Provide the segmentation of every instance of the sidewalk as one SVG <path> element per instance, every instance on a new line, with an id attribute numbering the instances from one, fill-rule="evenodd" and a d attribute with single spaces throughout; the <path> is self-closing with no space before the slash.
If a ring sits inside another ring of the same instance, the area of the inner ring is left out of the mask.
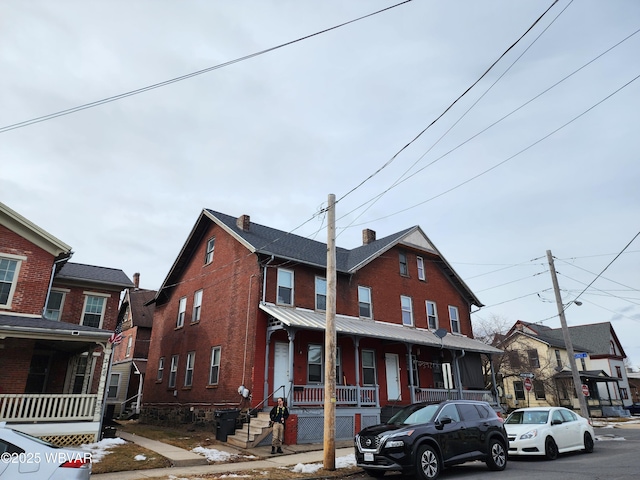
<path id="1" fill-rule="evenodd" d="M 324 458 L 323 444 L 302 445 L 283 445 L 284 454 L 270 455 L 271 446 L 257 447 L 246 452 L 227 445 L 216 445 L 215 449 L 238 455 L 252 454 L 261 459 L 231 463 L 208 464 L 205 458 L 186 450 L 142 437 L 118 431 L 117 436 L 125 440 L 130 441 L 162 455 L 170 460 L 174 467 L 168 468 L 128 471 L 92 475 L 91 480 L 141 480 L 169 476 L 183 476 L 245 471 L 255 469 L 265 469 L 313 463 L 322 463 Z M 336 458 L 354 453 L 352 442 L 348 441 L 336 442 Z"/>

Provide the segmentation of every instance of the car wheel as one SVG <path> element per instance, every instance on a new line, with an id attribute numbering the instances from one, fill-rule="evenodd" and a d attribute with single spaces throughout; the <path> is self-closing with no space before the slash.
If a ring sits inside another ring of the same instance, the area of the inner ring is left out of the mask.
<path id="1" fill-rule="evenodd" d="M 501 471 L 506 468 L 507 458 L 507 454 L 503 443 L 498 440 L 494 438 L 489 441 L 489 445 L 488 456 L 486 463 L 489 469 L 495 471 Z"/>
<path id="2" fill-rule="evenodd" d="M 383 470 L 369 469 L 364 469 L 365 473 L 371 477 L 378 478 L 380 478 L 384 476 L 385 475 L 385 471 Z"/>
<path id="3" fill-rule="evenodd" d="M 594 449 L 594 441 L 590 433 L 585 431 L 584 436 L 584 452 L 587 453 L 592 453 Z"/>
<path id="4" fill-rule="evenodd" d="M 422 445 L 418 451 L 416 468 L 420 478 L 427 480 L 433 480 L 437 478 L 441 469 L 440 463 L 437 452 L 430 445 Z"/>
<path id="5" fill-rule="evenodd" d="M 550 437 L 548 437 L 545 442 L 545 455 L 548 460 L 555 460 L 558 456 L 558 448 L 554 440 Z"/>

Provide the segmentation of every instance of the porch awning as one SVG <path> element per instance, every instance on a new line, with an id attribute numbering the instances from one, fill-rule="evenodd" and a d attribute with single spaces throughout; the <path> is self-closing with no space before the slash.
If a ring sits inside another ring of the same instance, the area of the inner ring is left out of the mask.
<path id="1" fill-rule="evenodd" d="M 335 318 L 336 333 L 360 337 L 369 337 L 417 345 L 423 345 L 436 348 L 442 347 L 448 349 L 491 354 L 503 353 L 502 351 L 478 340 L 469 338 L 463 335 L 455 334 L 448 334 L 442 340 L 429 330 L 425 329 L 408 327 L 374 320 L 370 320 L 337 314 Z M 277 306 L 272 304 L 262 303 L 259 308 L 269 315 L 290 327 L 313 330 L 325 331 L 326 317 L 324 313 L 305 309 Z"/>
<path id="2" fill-rule="evenodd" d="M 111 335 L 111 332 L 96 328 L 86 326 L 51 320 L 41 317 L 29 317 L 0 313 L 0 337 L 31 338 L 42 340 L 52 340 L 70 342 L 106 342 Z"/>
<path id="3" fill-rule="evenodd" d="M 605 371 L 579 371 L 579 377 L 583 380 L 590 380 L 596 382 L 604 382 L 619 383 L 620 379 L 615 377 L 608 376 Z M 553 376 L 557 379 L 572 379 L 572 372 L 564 370 Z"/>

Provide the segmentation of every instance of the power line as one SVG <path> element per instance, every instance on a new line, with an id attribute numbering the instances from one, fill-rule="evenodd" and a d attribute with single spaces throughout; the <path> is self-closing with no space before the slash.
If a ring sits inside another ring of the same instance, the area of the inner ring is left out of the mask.
<path id="1" fill-rule="evenodd" d="M 311 38 L 326 33 L 387 11 L 410 2 L 413 0 L 406 0 L 399 3 L 365 15 L 343 23 L 285 43 L 272 47 L 226 62 L 154 84 L 99 100 L 24 121 L 5 126 L 0 128 L 0 134 L 10 131 L 53 119 L 59 117 L 64 116 L 136 95 L 195 77 L 219 69 L 247 60 L 257 57 Z"/>
<path id="2" fill-rule="evenodd" d="M 633 291 L 640 292 L 640 290 L 637 289 L 622 283 L 616 281 L 605 277 L 600 277 L 606 280 L 616 284 L 627 288 Z M 568 265 L 588 273 L 592 275 L 596 275 L 595 273 L 569 262 L 564 261 L 559 259 L 559 260 Z"/>
<path id="3" fill-rule="evenodd" d="M 481 290 L 477 290 L 476 293 L 480 293 L 489 290 L 497 288 L 511 284 L 516 283 L 523 280 L 527 280 L 537 276 L 548 272 L 548 270 L 544 270 L 546 271 L 541 272 L 514 280 L 501 284 L 490 287 L 485 288 Z"/>

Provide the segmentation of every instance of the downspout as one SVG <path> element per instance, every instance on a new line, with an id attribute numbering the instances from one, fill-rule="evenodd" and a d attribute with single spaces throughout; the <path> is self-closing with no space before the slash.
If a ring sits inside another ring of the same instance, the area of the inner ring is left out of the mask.
<path id="1" fill-rule="evenodd" d="M 456 378 L 456 382 L 459 398 L 459 399 L 463 399 L 463 388 L 461 378 L 460 368 L 459 364 L 459 360 L 463 358 L 467 354 L 463 348 L 460 356 L 454 356 L 455 372 Z"/>
<path id="2" fill-rule="evenodd" d="M 46 312 L 46 308 L 50 295 L 55 274 L 55 270 L 58 263 L 68 261 L 73 253 L 70 253 L 69 256 L 56 260 L 53 262 L 51 274 L 47 292 L 44 305 L 42 311 L 42 316 L 44 317 Z"/>
<path id="3" fill-rule="evenodd" d="M 245 330 L 245 334 L 244 357 L 242 375 L 242 380 L 241 385 L 245 387 L 245 380 L 246 362 L 248 342 L 248 333 L 250 316 L 251 308 L 251 289 L 252 281 L 256 274 L 252 274 L 250 277 L 249 286 L 248 299 L 247 314 Z"/>

